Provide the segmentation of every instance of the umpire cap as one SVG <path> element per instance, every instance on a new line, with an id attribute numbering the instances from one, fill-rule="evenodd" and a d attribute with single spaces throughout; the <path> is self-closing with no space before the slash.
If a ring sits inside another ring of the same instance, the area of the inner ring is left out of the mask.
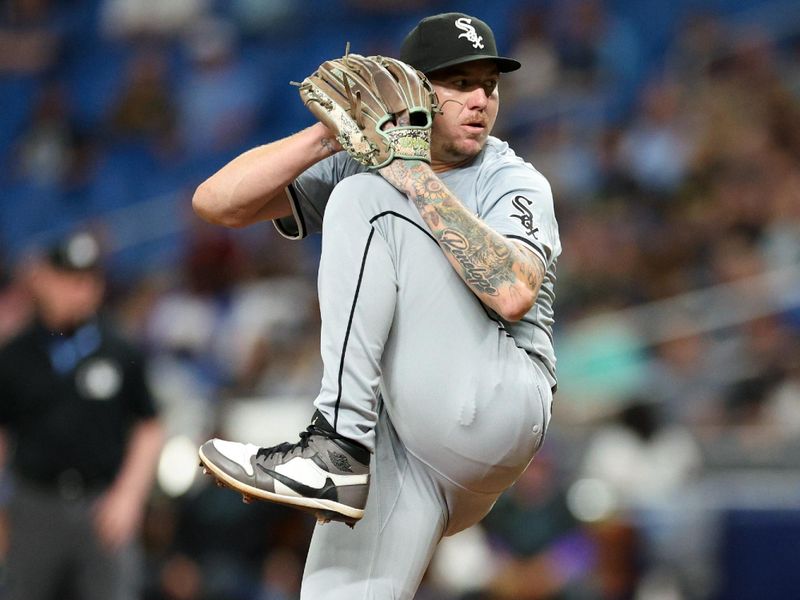
<path id="1" fill-rule="evenodd" d="M 427 74 L 442 68 L 482 59 L 492 59 L 496 62 L 500 72 L 509 72 L 519 69 L 521 64 L 516 60 L 498 55 L 494 34 L 489 26 L 482 20 L 462 13 L 453 12 L 434 15 L 423 19 L 418 24 L 406 37 L 401 47 L 400 60 Z"/>
<path id="2" fill-rule="evenodd" d="M 48 263 L 53 267 L 60 270 L 74 272 L 80 272 L 99 271 L 101 266 L 101 248 L 98 239 L 92 234 L 86 231 L 78 231 L 52 244 L 47 250 L 45 255 Z"/>

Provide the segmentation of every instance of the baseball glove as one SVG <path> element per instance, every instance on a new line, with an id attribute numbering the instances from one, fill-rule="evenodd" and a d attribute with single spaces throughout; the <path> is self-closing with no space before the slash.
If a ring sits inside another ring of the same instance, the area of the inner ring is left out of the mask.
<path id="1" fill-rule="evenodd" d="M 425 75 L 399 60 L 381 56 L 366 57 L 347 53 L 344 57 L 324 62 L 318 69 L 299 84 L 300 95 L 308 109 L 336 135 L 337 141 L 355 160 L 373 170 L 383 168 L 397 158 L 422 160 L 430 163 L 430 138 L 433 113 L 437 110 L 436 94 Z"/>

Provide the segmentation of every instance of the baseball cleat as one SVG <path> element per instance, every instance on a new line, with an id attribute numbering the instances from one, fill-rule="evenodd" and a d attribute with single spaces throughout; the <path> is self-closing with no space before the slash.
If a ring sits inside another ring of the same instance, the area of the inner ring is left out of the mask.
<path id="1" fill-rule="evenodd" d="M 270 501 L 298 508 L 315 514 L 319 522 L 340 521 L 352 526 L 362 518 L 368 494 L 370 453 L 366 448 L 337 434 L 318 410 L 316 411 L 311 424 L 300 436 L 300 441 L 264 448 L 254 445 L 215 439 L 209 440 L 200 447 L 199 454 L 202 469 L 217 479 L 217 483 L 241 493 L 246 503 L 254 499 Z"/>

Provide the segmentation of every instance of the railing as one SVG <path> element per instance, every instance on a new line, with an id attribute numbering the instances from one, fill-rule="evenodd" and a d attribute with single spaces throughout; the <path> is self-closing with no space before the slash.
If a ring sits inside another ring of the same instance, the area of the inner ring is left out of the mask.
<path id="1" fill-rule="evenodd" d="M 613 312 L 595 315 L 569 323 L 569 329 L 591 328 L 593 323 L 607 322 L 611 320 L 624 322 L 635 332 L 642 347 L 649 347 L 657 344 L 732 327 L 764 317 L 795 309 L 800 308 L 800 265 L 794 265 L 732 282 L 696 290 L 669 298 Z"/>

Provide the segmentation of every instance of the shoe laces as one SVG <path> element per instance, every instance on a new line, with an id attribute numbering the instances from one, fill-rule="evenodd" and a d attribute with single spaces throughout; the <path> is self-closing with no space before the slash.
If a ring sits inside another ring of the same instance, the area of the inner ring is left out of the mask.
<path id="1" fill-rule="evenodd" d="M 306 430 L 299 434 L 300 441 L 294 443 L 286 442 L 273 446 L 260 448 L 256 455 L 257 459 L 262 458 L 270 458 L 279 452 L 283 458 L 297 449 L 303 449 L 307 448 L 311 437 L 315 435 L 320 435 L 328 437 L 333 437 L 327 432 L 312 424 L 307 427 Z"/>

